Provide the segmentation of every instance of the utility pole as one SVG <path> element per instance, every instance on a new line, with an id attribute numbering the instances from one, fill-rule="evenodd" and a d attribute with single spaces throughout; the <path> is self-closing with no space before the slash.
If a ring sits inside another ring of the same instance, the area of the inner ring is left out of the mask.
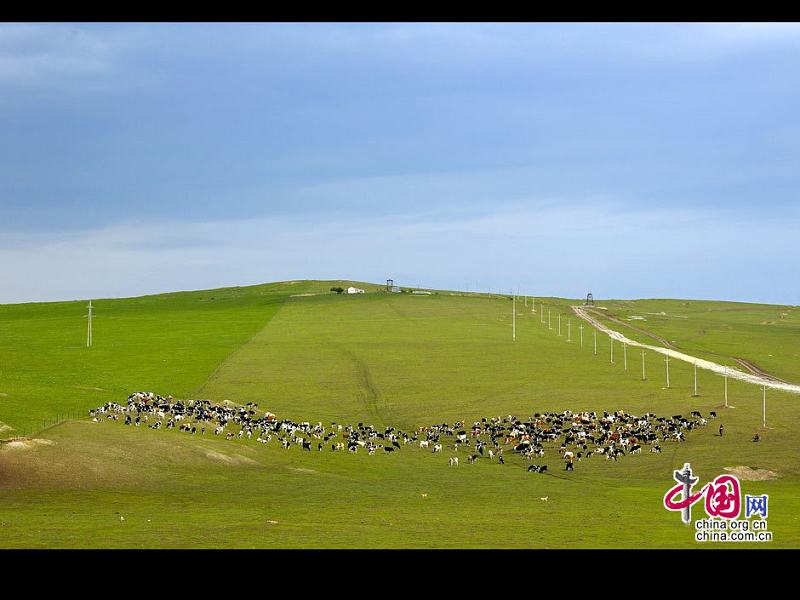
<path id="1" fill-rule="evenodd" d="M 561 314 L 559 314 L 558 317 L 558 336 L 561 336 Z"/>
<path id="2" fill-rule="evenodd" d="M 727 409 L 728 405 L 728 368 L 726 365 L 724 373 L 724 392 L 725 406 Z"/>
<path id="3" fill-rule="evenodd" d="M 532 297 L 532 311 L 530 312 L 534 313 L 536 312 L 535 307 L 535 297 Z"/>
<path id="4" fill-rule="evenodd" d="M 693 397 L 698 397 L 697 388 L 697 364 L 695 361 L 694 366 L 694 390 Z"/>
<path id="5" fill-rule="evenodd" d="M 91 347 L 93 343 L 92 336 L 92 303 L 90 299 L 88 307 L 88 321 L 87 326 L 88 324 L 87 335 L 87 341 L 86 346 Z"/>
<path id="6" fill-rule="evenodd" d="M 551 330 L 552 330 L 551 321 L 551 312 L 549 308 L 548 311 L 548 329 Z"/>
<path id="7" fill-rule="evenodd" d="M 612 338 L 610 338 L 610 342 L 611 342 L 610 346 L 611 350 L 610 355 L 610 361 L 612 365 L 613 363 L 613 343 L 614 339 Z"/>
<path id="8" fill-rule="evenodd" d="M 645 381 L 646 379 L 645 357 L 645 352 L 643 348 L 641 353 L 642 357 L 642 380 Z"/>
<path id="9" fill-rule="evenodd" d="M 624 366 L 624 370 L 627 371 L 627 344 L 623 343 Z"/>
<path id="10" fill-rule="evenodd" d="M 568 337 L 567 342 L 571 342 L 571 319 L 568 319 Z"/>
<path id="11" fill-rule="evenodd" d="M 593 332 L 594 336 L 594 354 L 596 357 L 597 353 L 597 331 L 595 328 Z"/>
<path id="12" fill-rule="evenodd" d="M 669 373 L 669 356 L 665 356 L 666 368 L 666 386 L 668 390 L 670 388 Z"/>

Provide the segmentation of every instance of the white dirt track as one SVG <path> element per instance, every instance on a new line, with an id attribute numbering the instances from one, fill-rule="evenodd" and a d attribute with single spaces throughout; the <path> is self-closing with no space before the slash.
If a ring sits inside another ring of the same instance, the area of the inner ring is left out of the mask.
<path id="1" fill-rule="evenodd" d="M 667 348 L 645 344 L 629 339 L 622 334 L 609 328 L 587 312 L 582 306 L 571 306 L 573 310 L 578 317 L 586 321 L 600 331 L 604 332 L 610 337 L 629 346 L 651 350 L 679 360 L 694 364 L 698 367 L 724 376 L 727 372 L 728 377 L 756 385 L 797 394 L 800 394 L 800 385 L 779 382 L 753 374 L 745 373 L 732 367 L 728 367 Z"/>

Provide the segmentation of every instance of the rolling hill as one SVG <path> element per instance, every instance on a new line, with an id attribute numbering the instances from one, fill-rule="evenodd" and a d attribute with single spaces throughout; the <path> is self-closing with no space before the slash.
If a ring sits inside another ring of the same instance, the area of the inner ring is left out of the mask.
<path id="1" fill-rule="evenodd" d="M 438 291 L 429 295 L 389 294 L 378 285 L 344 281 L 291 281 L 255 286 L 95 301 L 94 346 L 85 348 L 85 301 L 0 306 L 0 437 L 27 436 L 0 449 L 0 547 L 696 547 L 691 532 L 660 504 L 676 469 L 688 461 L 705 482 L 730 467 L 749 466 L 777 477 L 743 483 L 747 493 L 770 493 L 772 547 L 796 547 L 800 538 L 797 515 L 800 468 L 796 463 L 798 397 L 777 391 L 768 394 L 768 427 L 757 445 L 749 441 L 761 424 L 761 391 L 742 382 L 729 382 L 730 409 L 723 409 L 721 377 L 700 373 L 700 397 L 693 398 L 691 365 L 671 364 L 671 389 L 665 389 L 661 359 L 646 356 L 647 379 L 643 382 L 638 355 L 625 371 L 619 354 L 611 364 L 606 337 L 593 355 L 589 330 L 581 348 L 570 299 L 538 298 L 536 314 L 518 300 L 515 343 L 511 339 L 511 300 L 504 296 Z M 435 455 L 411 445 L 390 456 L 306 451 L 234 440 L 88 420 L 87 411 L 106 402 L 121 402 L 136 390 L 242 405 L 251 401 L 283 418 L 413 429 L 437 423 L 565 410 L 652 412 L 664 416 L 716 410 L 720 418 L 656 455 L 627 456 L 621 461 L 583 460 L 569 473 L 554 448 L 546 452 L 549 475 L 530 475 L 524 458 L 508 455 L 505 466 L 486 460 L 452 469 L 446 463 L 453 450 Z M 796 372 L 794 311 L 778 327 L 756 326 L 767 312 L 786 313 L 786 307 L 734 307 L 726 303 L 694 303 L 680 313 L 689 319 L 631 321 L 646 332 L 677 340 L 683 351 L 744 358 L 791 381 Z M 619 320 L 646 312 L 676 314 L 677 300 L 603 302 Z M 336 295 L 329 288 L 354 284 L 367 290 L 363 295 Z M 552 310 L 552 330 L 542 323 L 540 310 Z M 560 338 L 554 325 L 557 312 L 564 315 Z M 567 319 L 571 319 L 572 341 L 566 342 Z M 704 326 L 715 334 L 691 334 Z M 726 435 L 715 435 L 721 421 Z"/>

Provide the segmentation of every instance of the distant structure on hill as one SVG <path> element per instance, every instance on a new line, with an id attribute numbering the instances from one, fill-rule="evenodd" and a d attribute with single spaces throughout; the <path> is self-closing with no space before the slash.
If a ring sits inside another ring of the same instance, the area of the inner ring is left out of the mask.
<path id="1" fill-rule="evenodd" d="M 594 306 L 594 302 L 592 293 L 590 291 L 587 295 L 584 305 L 587 306 L 589 305 Z"/>
<path id="2" fill-rule="evenodd" d="M 401 290 L 399 286 L 394 285 L 394 283 L 392 279 L 387 279 L 386 284 L 386 290 L 387 292 L 396 293 L 401 293 Z"/>
<path id="3" fill-rule="evenodd" d="M 365 293 L 365 290 L 351 286 L 347 289 L 347 293 L 350 294 L 361 294 Z"/>

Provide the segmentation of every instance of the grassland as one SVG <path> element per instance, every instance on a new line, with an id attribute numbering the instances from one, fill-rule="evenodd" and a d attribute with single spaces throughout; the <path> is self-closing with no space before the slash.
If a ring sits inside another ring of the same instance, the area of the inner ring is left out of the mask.
<path id="1" fill-rule="evenodd" d="M 691 366 L 671 364 L 671 388 L 665 390 L 660 359 L 647 356 L 648 380 L 641 381 L 641 357 L 630 357 L 627 372 L 618 353 L 612 365 L 606 343 L 594 357 L 588 331 L 581 349 L 574 318 L 571 343 L 566 343 L 566 320 L 560 336 L 518 303 L 517 340 L 512 343 L 510 302 L 505 298 L 441 293 L 430 296 L 376 293 L 345 297 L 324 293 L 336 282 L 298 282 L 97 302 L 94 348 L 83 347 L 85 303 L 0 306 L 0 335 L 9 340 L 0 353 L 0 419 L 19 432 L 61 412 L 81 413 L 108 400 L 122 401 L 131 390 L 148 389 L 177 396 L 256 403 L 280 417 L 412 427 L 440 422 L 512 414 L 523 417 L 542 410 L 618 410 L 664 414 L 717 410 L 726 432 L 719 438 L 715 425 L 689 434 L 684 444 L 670 444 L 661 455 L 629 456 L 619 462 L 582 461 L 572 473 L 549 451 L 550 476 L 530 476 L 516 456 L 502 466 L 486 461 L 449 469 L 445 457 L 407 446 L 396 456 L 307 452 L 260 444 L 72 419 L 37 434 L 49 442 L 0 451 L 0 547 L 697 547 L 690 531 L 660 505 L 674 469 L 689 461 L 704 482 L 730 466 L 744 465 L 778 472 L 779 479 L 743 482 L 746 493 L 770 493 L 771 547 L 797 547 L 800 542 L 800 476 L 797 396 L 770 393 L 768 426 L 759 445 L 748 441 L 761 424 L 761 392 L 739 381 L 728 384 L 731 409 L 722 409 L 722 381 L 715 375 L 700 373 L 700 398 L 692 398 Z M 719 324 L 730 314 L 736 355 L 747 358 L 745 311 L 714 312 Z M 671 313 L 671 301 L 647 301 L 652 311 Z M 568 300 L 549 299 L 553 307 L 570 305 Z"/>
<path id="2" fill-rule="evenodd" d="M 123 398 L 134 389 L 171 390 L 176 397 L 188 397 L 232 353 L 263 328 L 287 300 L 302 294 L 327 293 L 330 287 L 351 283 L 342 281 L 318 282 L 299 282 L 157 295 L 132 298 L 94 301 L 93 348 L 86 349 L 86 301 L 0 305 L 0 430 L 27 433 L 41 429 L 42 424 L 60 416 L 85 415 L 88 407 Z"/>

